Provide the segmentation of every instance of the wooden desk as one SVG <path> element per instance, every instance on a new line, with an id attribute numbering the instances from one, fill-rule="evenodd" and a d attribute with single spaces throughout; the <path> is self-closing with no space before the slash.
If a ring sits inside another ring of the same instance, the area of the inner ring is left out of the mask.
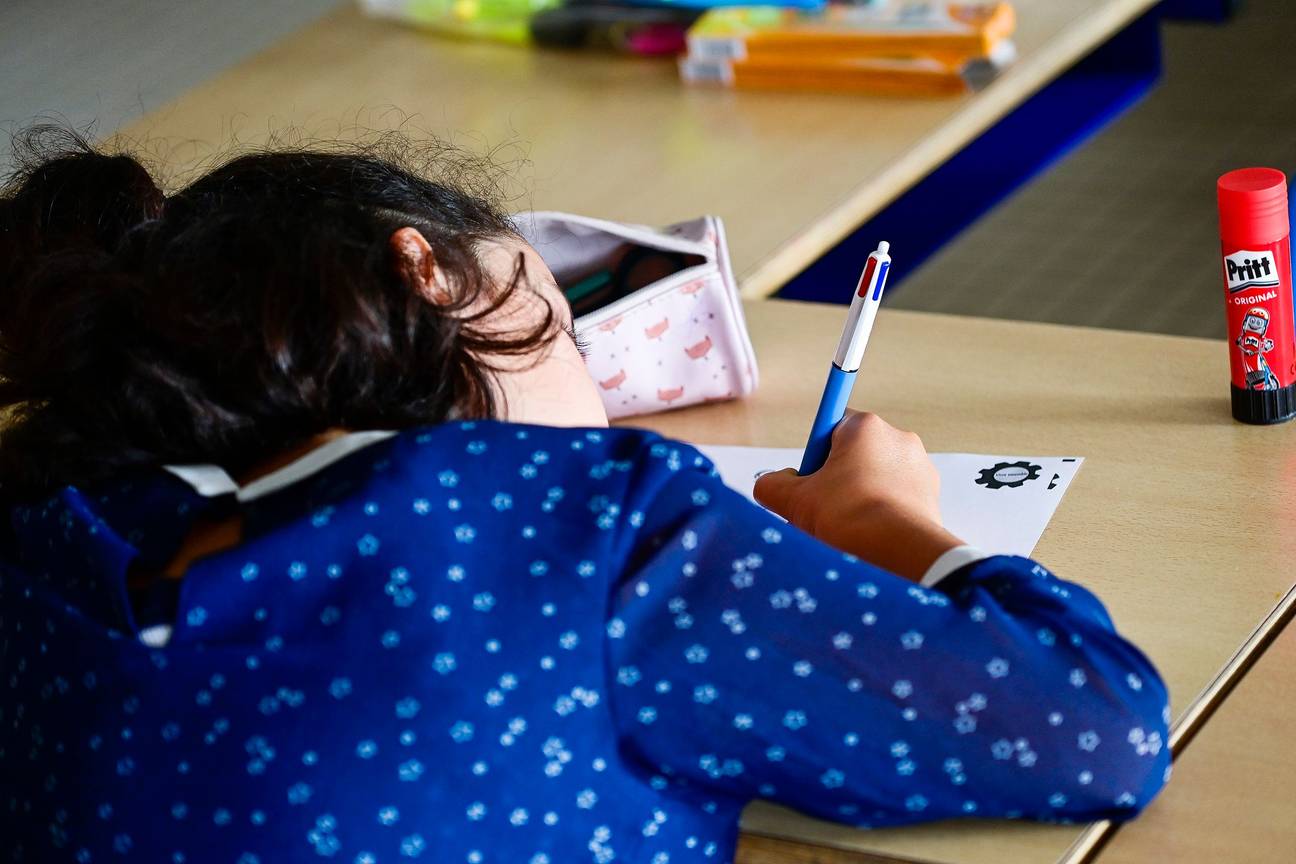
<path id="1" fill-rule="evenodd" d="M 351 4 L 125 129 L 128 138 L 150 138 L 169 164 L 197 164 L 234 140 L 257 145 L 294 123 L 310 138 L 350 137 L 360 129 L 391 128 L 411 116 L 410 130 L 426 129 L 477 152 L 495 147 L 498 162 L 517 177 L 513 207 L 565 210 L 658 225 L 711 212 L 725 218 L 735 266 L 747 296 L 766 296 L 1049 81 L 1150 7 L 1157 0 L 1017 0 L 1019 61 L 999 80 L 977 95 L 941 100 L 870 99 L 847 95 L 735 92 L 684 88 L 672 62 L 525 50 L 493 44 L 450 42 L 388 22 L 365 19 Z"/>
<path id="2" fill-rule="evenodd" d="M 1296 697 L 1292 671 L 1296 668 L 1296 626 L 1287 626 L 1176 762 L 1173 783 L 1140 820 L 1121 828 L 1098 856 L 1096 864 L 1131 864 L 1159 860 L 1188 864 L 1263 864 L 1291 860 L 1296 854 L 1296 738 L 1292 735 L 1291 716 Z"/>
<path id="3" fill-rule="evenodd" d="M 1293 583 L 1290 550 L 1296 547 L 1296 425 L 1248 428 L 1228 417 L 1228 355 L 1220 342 L 883 310 L 851 405 L 876 411 L 901 426 L 917 431 L 931 450 L 1086 456 L 1084 464 L 1035 552 L 1056 572 L 1090 586 L 1107 604 L 1120 629 L 1148 652 L 1169 683 L 1175 716 L 1180 717 Z M 641 422 L 665 433 L 699 442 L 802 446 L 840 326 L 840 308 L 762 300 L 746 306 L 761 366 L 762 387 L 751 399 L 647 417 Z M 1082 833 L 1082 828 L 1015 823 L 951 823 L 865 833 L 803 819 L 767 806 L 753 806 L 744 823 L 755 834 L 807 837 L 820 844 L 907 860 L 999 864 L 1059 861 Z M 778 861 L 761 843 L 746 846 L 744 864 Z M 876 860 L 806 853 L 783 861 L 821 862 Z"/>

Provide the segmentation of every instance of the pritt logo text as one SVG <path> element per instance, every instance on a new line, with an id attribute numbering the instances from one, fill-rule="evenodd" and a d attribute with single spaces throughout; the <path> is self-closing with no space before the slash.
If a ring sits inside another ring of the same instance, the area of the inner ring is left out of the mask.
<path id="1" fill-rule="evenodd" d="M 1241 250 L 1225 257 L 1225 271 L 1228 293 L 1234 293 L 1254 287 L 1274 287 L 1280 284 L 1277 265 L 1271 252 Z"/>

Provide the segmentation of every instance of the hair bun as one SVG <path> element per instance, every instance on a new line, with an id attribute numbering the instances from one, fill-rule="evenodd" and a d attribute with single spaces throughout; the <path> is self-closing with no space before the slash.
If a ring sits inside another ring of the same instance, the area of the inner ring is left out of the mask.
<path id="1" fill-rule="evenodd" d="M 85 370 L 103 361 L 90 332 L 120 327 L 122 288 L 133 283 L 117 255 L 124 238 L 136 227 L 160 216 L 165 198 L 147 170 L 131 156 L 98 154 L 85 139 L 75 133 L 54 127 L 36 127 L 16 138 L 14 152 L 17 168 L 0 192 L 0 403 L 46 399 L 81 380 Z"/>
<path id="2" fill-rule="evenodd" d="M 116 250 L 123 237 L 133 228 L 160 215 L 166 198 L 145 167 L 131 156 L 100 154 L 81 135 L 59 127 L 39 126 L 27 131 L 15 141 L 14 154 L 18 168 L 6 184 L 0 209 L 0 234 L 4 237 L 0 250 L 6 258 L 31 256 L 37 257 L 73 247 L 88 248 L 111 253 Z"/>

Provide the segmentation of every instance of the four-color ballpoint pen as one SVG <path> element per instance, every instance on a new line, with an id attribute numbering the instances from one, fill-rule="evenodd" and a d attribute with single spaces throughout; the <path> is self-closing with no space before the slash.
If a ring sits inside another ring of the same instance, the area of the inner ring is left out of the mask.
<path id="1" fill-rule="evenodd" d="M 798 473 L 804 476 L 817 471 L 827 459 L 834 427 L 841 421 L 860 365 L 879 306 L 891 260 L 888 254 L 890 244 L 882 241 L 875 252 L 871 253 L 851 301 L 844 330 L 841 336 Z"/>

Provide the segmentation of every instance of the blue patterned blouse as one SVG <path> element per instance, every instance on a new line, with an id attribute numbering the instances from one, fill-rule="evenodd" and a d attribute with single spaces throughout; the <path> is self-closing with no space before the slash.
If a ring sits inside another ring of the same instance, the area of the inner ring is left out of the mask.
<path id="1" fill-rule="evenodd" d="M 691 447 L 636 430 L 570 430 L 481 422 L 412 430 L 369 445 L 261 497 L 200 493 L 163 470 L 93 490 L 65 489 L 39 507 L 16 508 L 0 556 L 0 835 L 12 861 L 265 864 L 326 858 L 359 864 L 407 861 L 526 864 L 727 862 L 732 858 L 740 808 L 757 797 L 830 819 L 867 827 L 966 816 L 1069 820 L 1132 816 L 1158 791 L 1169 771 L 1166 688 L 1146 658 L 1117 632 L 1092 594 L 1026 559 L 997 557 L 971 564 L 926 590 L 822 545 L 726 488 Z M 196 519 L 226 516 L 238 508 L 245 518 L 242 544 L 193 563 L 168 609 L 128 595 L 127 571 L 162 567 Z M 175 631 L 150 626 L 171 615 Z"/>

